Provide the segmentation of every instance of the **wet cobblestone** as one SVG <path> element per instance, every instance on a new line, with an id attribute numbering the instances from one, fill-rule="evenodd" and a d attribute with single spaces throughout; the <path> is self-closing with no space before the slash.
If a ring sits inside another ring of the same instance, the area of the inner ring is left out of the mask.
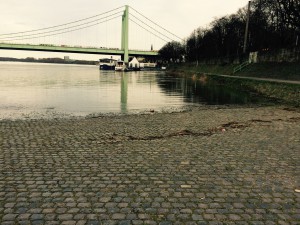
<path id="1" fill-rule="evenodd" d="M 109 116 L 89 118 L 40 120 L 0 120 L 0 225 L 18 224 L 166 224 L 300 224 L 300 193 L 296 193 L 295 189 L 300 187 L 300 110 L 289 110 L 279 107 L 235 108 L 215 108 L 207 107 L 179 113 L 167 113 L 143 115 Z"/>

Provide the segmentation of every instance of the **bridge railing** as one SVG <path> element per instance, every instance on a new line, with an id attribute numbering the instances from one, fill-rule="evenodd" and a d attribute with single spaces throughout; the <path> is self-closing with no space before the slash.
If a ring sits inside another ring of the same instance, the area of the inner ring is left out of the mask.
<path id="1" fill-rule="evenodd" d="M 120 48 L 106 47 L 89 46 L 73 45 L 64 45 L 46 44 L 33 44 L 25 43 L 27 44 L 19 43 L 14 43 L 0 42 L 0 45 L 18 46 L 31 46 L 42 47 L 46 47 L 61 48 L 59 47 L 68 48 L 74 48 L 91 49 L 95 49 L 112 50 L 121 50 Z M 143 52 L 149 52 L 158 53 L 158 50 L 154 50 L 138 49 L 129 49 L 130 51 Z"/>

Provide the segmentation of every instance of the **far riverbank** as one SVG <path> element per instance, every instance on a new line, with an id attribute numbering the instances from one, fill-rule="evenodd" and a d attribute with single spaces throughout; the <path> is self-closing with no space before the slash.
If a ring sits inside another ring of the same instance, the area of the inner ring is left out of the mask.
<path id="1" fill-rule="evenodd" d="M 61 64 L 69 64 L 88 65 L 95 65 L 99 62 L 96 61 L 90 60 L 67 60 L 60 58 L 43 58 L 37 59 L 32 57 L 22 58 L 3 57 L 0 57 L 0 62 L 12 62 L 37 63 L 42 63 Z"/>

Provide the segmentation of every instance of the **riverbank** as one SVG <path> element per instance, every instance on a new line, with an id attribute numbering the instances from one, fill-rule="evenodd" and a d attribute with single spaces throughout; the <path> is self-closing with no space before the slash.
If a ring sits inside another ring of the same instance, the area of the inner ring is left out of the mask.
<path id="1" fill-rule="evenodd" d="M 179 224 L 191 224 L 215 222 L 224 223 L 278 224 L 283 223 L 298 224 L 300 220 L 298 212 L 300 195 L 296 191 L 299 187 L 299 155 L 300 111 L 291 108 L 279 107 L 195 107 L 188 111 L 176 113 L 154 113 L 146 115 L 132 115 L 71 119 L 0 121 L 0 224 Z"/>
<path id="2" fill-rule="evenodd" d="M 197 73 L 204 74 L 202 73 L 217 74 L 229 75 L 238 76 L 242 76 L 258 78 L 267 78 L 274 79 L 289 80 L 300 81 L 300 63 L 289 63 L 284 62 L 280 63 L 259 63 L 251 64 L 235 74 L 233 74 L 233 69 L 238 65 L 234 64 L 225 64 L 221 65 L 215 64 L 200 64 L 197 66 L 193 63 L 189 63 L 172 66 L 169 68 L 169 72 L 181 72 L 194 74 Z"/>
<path id="3" fill-rule="evenodd" d="M 207 65 L 202 67 L 201 64 L 197 67 L 186 64 L 184 65 L 176 66 L 169 69 L 167 73 L 171 75 L 178 76 L 185 76 L 190 77 L 201 82 L 215 82 L 219 84 L 226 85 L 239 89 L 252 92 L 259 95 L 263 96 L 281 104 L 285 104 L 292 105 L 296 107 L 300 107 L 300 86 L 298 83 L 298 81 L 294 82 L 295 79 L 290 81 L 284 82 L 274 82 L 268 78 L 274 78 L 274 76 L 268 76 L 267 74 L 263 76 L 253 76 L 253 80 L 251 77 L 244 77 L 240 76 L 239 77 L 240 73 L 234 75 L 226 76 L 228 74 L 232 73 L 233 65 L 221 66 L 211 66 Z M 291 67 L 288 67 L 284 70 L 282 69 L 281 71 L 287 71 L 291 69 Z M 295 78 L 299 75 L 294 75 L 291 77 Z M 258 80 L 261 78 L 267 78 L 264 80 Z M 283 73 L 279 73 L 282 74 L 278 77 L 283 77 Z M 211 71 L 209 72 L 200 72 L 202 71 Z M 263 72 L 258 73 L 262 74 Z"/>

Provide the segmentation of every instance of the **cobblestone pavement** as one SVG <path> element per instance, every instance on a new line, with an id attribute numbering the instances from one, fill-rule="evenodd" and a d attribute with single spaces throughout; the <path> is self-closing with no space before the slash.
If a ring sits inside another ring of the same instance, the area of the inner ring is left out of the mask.
<path id="1" fill-rule="evenodd" d="M 300 111 L 277 107 L 263 107 L 259 108 L 208 108 L 204 109 L 196 108 L 186 112 L 142 115 L 106 116 L 96 118 L 8 121 L 0 120 L 0 225 L 17 224 L 64 224 L 68 225 L 77 224 L 200 224 L 300 224 L 300 194 L 296 190 L 300 188 Z"/>

